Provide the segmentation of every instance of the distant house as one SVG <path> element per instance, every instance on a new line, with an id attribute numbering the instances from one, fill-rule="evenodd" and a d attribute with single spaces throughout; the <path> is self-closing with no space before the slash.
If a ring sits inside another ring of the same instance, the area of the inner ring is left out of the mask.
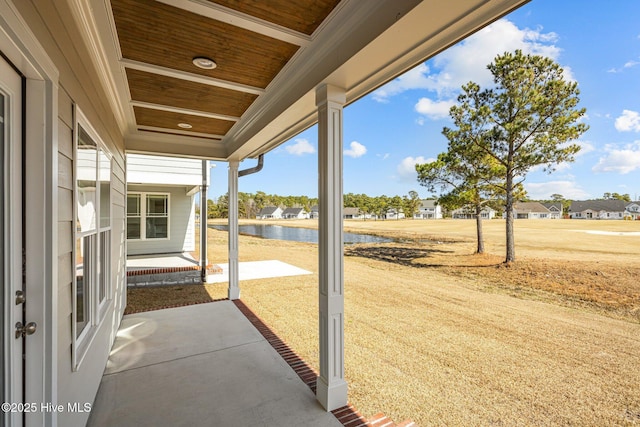
<path id="1" fill-rule="evenodd" d="M 563 206 L 561 202 L 556 202 L 554 203 L 542 203 L 549 211 L 550 215 L 550 219 L 559 219 L 563 218 Z"/>
<path id="2" fill-rule="evenodd" d="M 625 218 L 636 220 L 640 219 L 640 201 L 636 201 L 634 202 L 629 202 L 625 208 Z"/>
<path id="3" fill-rule="evenodd" d="M 257 216 L 257 219 L 278 219 L 282 218 L 282 216 L 283 212 L 281 208 L 272 206 L 268 206 L 270 207 L 265 207 L 261 209 Z"/>
<path id="4" fill-rule="evenodd" d="M 313 205 L 315 206 L 312 206 L 310 211 L 309 214 L 309 218 L 312 219 L 318 219 L 319 217 L 319 210 L 318 205 Z"/>
<path id="5" fill-rule="evenodd" d="M 344 208 L 343 209 L 343 218 L 346 219 L 362 219 L 364 218 L 363 214 L 359 208 L 353 207 L 346 207 Z"/>
<path id="6" fill-rule="evenodd" d="M 393 208 L 391 208 L 384 213 L 384 218 L 387 219 L 401 219 L 405 218 L 405 213 L 401 210 L 399 211 Z"/>
<path id="7" fill-rule="evenodd" d="M 414 214 L 414 219 L 439 219 L 443 218 L 441 206 L 436 203 L 436 200 L 422 200 L 417 213 Z"/>
<path id="8" fill-rule="evenodd" d="M 469 207 L 463 207 L 453 210 L 451 213 L 453 219 L 475 219 L 476 217 L 473 208 Z M 489 207 L 482 208 L 481 215 L 481 219 L 491 219 L 495 218 L 496 214 L 495 210 Z"/>
<path id="9" fill-rule="evenodd" d="M 287 219 L 307 219 L 308 217 L 307 213 L 305 212 L 303 208 L 286 208 L 282 213 L 282 218 Z"/>
<path id="10" fill-rule="evenodd" d="M 539 202 L 518 202 L 514 204 L 513 211 L 513 219 L 551 219 L 551 213 L 549 209 Z M 502 218 L 506 218 L 506 213 L 504 213 Z"/>
<path id="11" fill-rule="evenodd" d="M 202 160 L 135 154 L 126 154 L 127 183 L 126 224 L 127 251 L 128 255 L 146 255 L 176 252 L 189 252 L 195 250 L 195 194 L 199 193 L 202 180 Z M 82 220 L 82 212 L 78 216 Z"/>
<path id="12" fill-rule="evenodd" d="M 569 211 L 569 217 L 573 219 L 600 219 L 621 220 L 625 218 L 625 213 L 630 214 L 626 207 L 633 204 L 622 200 L 589 200 L 585 201 L 576 201 L 572 202 Z"/>

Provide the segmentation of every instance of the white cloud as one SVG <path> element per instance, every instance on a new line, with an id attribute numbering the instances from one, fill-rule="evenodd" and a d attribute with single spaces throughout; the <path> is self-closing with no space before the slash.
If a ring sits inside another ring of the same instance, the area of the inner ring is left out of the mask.
<path id="1" fill-rule="evenodd" d="M 550 199 L 551 194 L 562 194 L 566 199 L 581 200 L 588 199 L 592 196 L 573 181 L 563 180 L 558 181 L 552 181 L 540 183 L 525 183 L 524 185 L 529 197 L 534 200 L 541 200 Z"/>
<path id="2" fill-rule="evenodd" d="M 344 150 L 344 155 L 351 157 L 356 158 L 363 156 L 367 152 L 367 148 L 362 144 L 356 141 L 352 141 L 350 144 L 350 149 L 348 149 Z"/>
<path id="3" fill-rule="evenodd" d="M 576 154 L 576 158 L 586 154 L 594 151 L 595 150 L 595 146 L 590 142 L 586 141 L 581 141 L 577 140 L 579 141 L 572 141 L 571 144 L 576 144 L 580 146 L 581 147 L 580 151 Z"/>
<path id="4" fill-rule="evenodd" d="M 615 128 L 619 131 L 623 132 L 628 131 L 640 132 L 640 115 L 638 112 L 629 110 L 623 110 L 622 115 L 615 119 Z"/>
<path id="5" fill-rule="evenodd" d="M 424 118 L 425 117 L 418 117 L 415 121 L 415 123 L 419 125 L 419 126 L 423 126 L 425 121 Z"/>
<path id="6" fill-rule="evenodd" d="M 599 161 L 592 169 L 593 172 L 610 172 L 622 174 L 626 174 L 638 169 L 640 171 L 640 140 L 630 144 L 627 144 L 621 148 L 613 144 L 607 144 L 604 149 L 607 154 L 599 159 Z"/>
<path id="7" fill-rule="evenodd" d="M 607 72 L 612 73 L 619 73 L 623 71 L 624 71 L 624 69 L 632 68 L 638 65 L 640 65 L 640 61 L 630 60 L 625 63 L 621 68 L 612 68 L 608 70 L 607 71 Z"/>
<path id="8" fill-rule="evenodd" d="M 429 163 L 437 160 L 433 158 L 429 158 L 425 159 L 423 156 L 413 157 L 410 156 L 403 159 L 401 163 L 397 166 L 397 170 L 398 178 L 402 181 L 406 181 L 413 182 L 417 181 L 417 173 L 415 169 L 415 165 L 418 164 Z"/>
<path id="9" fill-rule="evenodd" d="M 376 156 L 382 158 L 380 159 L 385 160 L 390 157 L 390 153 L 386 153 L 382 154 L 376 154 Z"/>
<path id="10" fill-rule="evenodd" d="M 285 150 L 290 154 L 298 156 L 301 156 L 305 154 L 311 154 L 315 153 L 315 149 L 307 139 L 299 138 L 301 139 L 296 139 L 294 144 L 285 147 Z"/>
<path id="11" fill-rule="evenodd" d="M 455 101 L 451 100 L 437 101 L 433 101 L 428 98 L 421 98 L 415 106 L 415 110 L 419 113 L 424 115 L 434 120 L 448 117 L 450 108 L 455 105 Z"/>
<path id="12" fill-rule="evenodd" d="M 373 92 L 372 96 L 375 101 L 382 102 L 388 102 L 388 98 L 399 93 L 412 89 L 420 89 L 429 87 L 430 84 L 426 75 L 429 71 L 429 68 L 423 63 L 390 82 L 381 88 Z"/>
<path id="13" fill-rule="evenodd" d="M 507 19 L 501 19 L 471 36 L 464 41 L 444 51 L 433 59 L 434 73 L 427 65 L 422 64 L 384 86 L 373 93 L 373 99 L 380 102 L 387 102 L 389 97 L 411 89 L 423 89 L 436 92 L 440 98 L 451 98 L 453 93 L 457 93 L 462 85 L 472 81 L 476 82 L 482 87 L 492 86 L 493 82 L 492 76 L 486 66 L 494 60 L 496 56 L 505 52 L 520 49 L 526 54 L 534 54 L 546 56 L 556 60 L 560 54 L 560 49 L 554 44 L 559 37 L 553 32 L 543 33 L 542 28 L 530 29 L 521 29 Z M 570 68 L 564 66 L 565 78 L 574 81 Z"/>

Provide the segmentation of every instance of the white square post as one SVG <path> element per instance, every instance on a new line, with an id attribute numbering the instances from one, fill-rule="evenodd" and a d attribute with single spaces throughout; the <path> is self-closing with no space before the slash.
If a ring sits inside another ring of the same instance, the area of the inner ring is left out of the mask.
<path id="1" fill-rule="evenodd" d="M 318 400 L 328 412 L 347 404 L 347 384 L 344 378 L 344 283 L 343 260 L 343 132 L 342 126 L 345 97 L 344 89 L 325 84 L 316 88 L 316 102 L 318 114 L 319 232 L 319 330 L 320 374 L 317 380 L 316 396 Z"/>
<path id="2" fill-rule="evenodd" d="M 238 220 L 238 175 L 239 161 L 229 161 L 228 182 L 228 265 L 229 279 L 228 296 L 229 300 L 235 300 L 240 298 L 239 279 L 238 242 L 239 231 Z"/>

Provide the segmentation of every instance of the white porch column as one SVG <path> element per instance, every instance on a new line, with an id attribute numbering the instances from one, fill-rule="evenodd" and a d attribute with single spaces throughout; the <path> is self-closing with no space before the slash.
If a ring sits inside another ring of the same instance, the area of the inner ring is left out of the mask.
<path id="1" fill-rule="evenodd" d="M 320 375 L 317 380 L 316 396 L 318 400 L 327 411 L 347 405 L 347 384 L 344 379 L 344 308 L 343 237 L 343 130 L 342 125 L 345 96 L 344 89 L 328 85 L 322 85 L 316 89 L 316 104 L 318 108 L 318 162 L 319 184 L 319 324 Z"/>
<path id="2" fill-rule="evenodd" d="M 229 281 L 228 296 L 229 300 L 235 300 L 240 298 L 239 280 L 238 247 L 238 238 L 239 234 L 238 219 L 238 173 L 239 161 L 229 161 L 228 184 L 228 247 Z"/>

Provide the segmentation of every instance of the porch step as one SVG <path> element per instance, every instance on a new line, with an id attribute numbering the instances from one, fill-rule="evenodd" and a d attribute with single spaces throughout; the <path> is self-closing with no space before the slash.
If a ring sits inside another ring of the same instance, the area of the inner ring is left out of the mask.
<path id="1" fill-rule="evenodd" d="M 240 300 L 233 301 L 237 307 L 253 325 L 298 375 L 305 384 L 315 393 L 316 391 L 316 382 L 318 374 L 262 321 L 246 304 Z M 399 424 L 394 423 L 382 413 L 377 414 L 369 421 L 362 415 L 351 405 L 348 405 L 331 411 L 338 421 L 345 427 L 418 427 L 414 422 L 407 420 Z"/>
<path id="2" fill-rule="evenodd" d="M 156 267 L 137 269 L 132 269 L 127 272 L 127 285 L 130 287 L 153 286 L 188 284 L 202 283 L 201 276 L 201 268 L 197 265 L 191 266 L 167 267 Z M 222 269 L 217 265 L 207 265 L 207 274 L 222 274 Z"/>

